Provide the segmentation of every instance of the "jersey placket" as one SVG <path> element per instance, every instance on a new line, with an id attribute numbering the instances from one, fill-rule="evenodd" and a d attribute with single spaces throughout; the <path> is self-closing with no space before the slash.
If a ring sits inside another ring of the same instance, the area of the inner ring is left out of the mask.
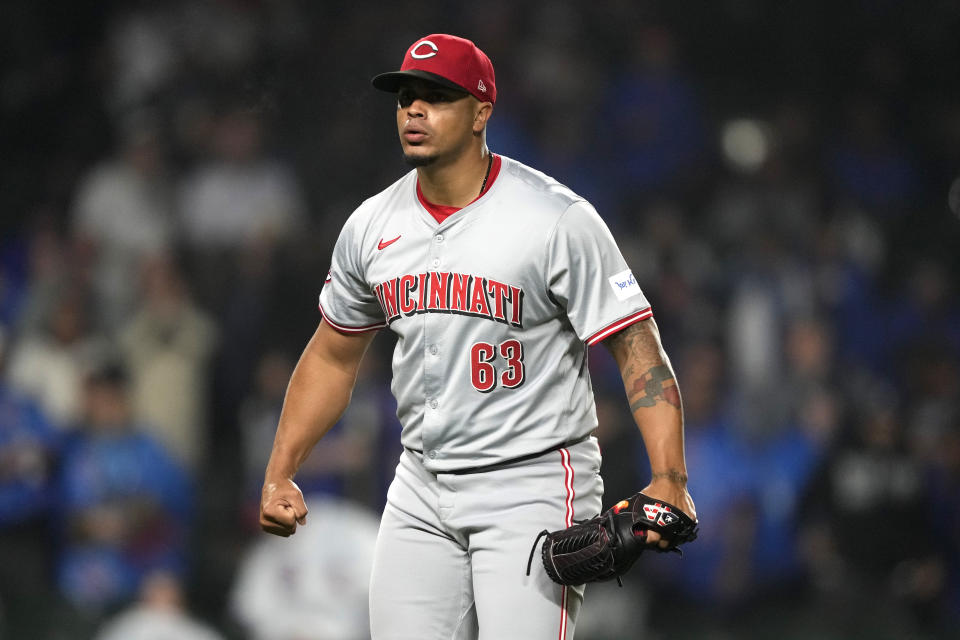
<path id="1" fill-rule="evenodd" d="M 440 436 L 443 432 L 443 418 L 447 409 L 441 405 L 443 386 L 444 359 L 452 356 L 444 351 L 443 336 L 446 316 L 442 314 L 428 313 L 423 315 L 423 362 L 425 401 L 423 428 L 423 450 L 428 462 L 442 458 L 444 453 Z M 430 247 L 427 253 L 426 272 L 443 271 L 444 267 L 447 241 L 445 231 L 436 228 L 430 239 Z"/>

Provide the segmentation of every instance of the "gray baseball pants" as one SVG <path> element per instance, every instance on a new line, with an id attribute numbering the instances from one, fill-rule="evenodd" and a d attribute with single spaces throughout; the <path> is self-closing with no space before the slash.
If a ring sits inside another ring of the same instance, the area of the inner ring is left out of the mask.
<path id="1" fill-rule="evenodd" d="M 530 576 L 525 575 L 528 556 L 535 537 L 543 529 L 555 530 L 600 513 L 603 483 L 599 473 L 601 458 L 596 439 L 591 437 L 576 444 L 529 459 L 470 473 L 431 473 L 423 467 L 416 453 L 406 451 L 402 454 L 382 518 L 375 555 L 370 592 L 371 635 L 374 640 L 572 640 L 584 588 L 561 587 L 550 580 L 543 569 L 538 549 Z"/>

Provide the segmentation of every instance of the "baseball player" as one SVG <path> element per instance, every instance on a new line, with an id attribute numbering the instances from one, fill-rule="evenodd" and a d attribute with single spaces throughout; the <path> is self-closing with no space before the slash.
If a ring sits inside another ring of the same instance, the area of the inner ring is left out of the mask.
<path id="1" fill-rule="evenodd" d="M 647 301 L 608 229 L 590 204 L 553 179 L 514 160 L 489 152 L 484 135 L 497 98 L 494 70 L 489 58 L 469 40 L 435 33 L 416 41 L 407 51 L 400 71 L 375 76 L 373 86 L 397 95 L 396 119 L 403 154 L 415 169 L 359 207 L 344 224 L 320 298 L 321 321 L 293 373 L 266 472 L 261 505 L 261 527 L 284 537 L 306 523 L 307 509 L 293 478 L 299 465 L 348 405 L 360 361 L 375 331 L 387 327 L 396 334 L 392 389 L 397 399 L 403 449 L 381 521 L 370 590 L 371 635 L 376 639 L 571 639 L 584 588 L 555 585 L 543 571 L 523 572 L 533 537 L 543 529 L 560 529 L 600 513 L 603 488 L 595 429 L 597 422 L 587 363 L 587 346 L 603 342 L 614 354 L 651 462 L 652 480 L 643 493 L 696 516 L 686 483 L 680 394 Z M 665 546 L 669 542 L 650 531 L 646 544 Z"/>

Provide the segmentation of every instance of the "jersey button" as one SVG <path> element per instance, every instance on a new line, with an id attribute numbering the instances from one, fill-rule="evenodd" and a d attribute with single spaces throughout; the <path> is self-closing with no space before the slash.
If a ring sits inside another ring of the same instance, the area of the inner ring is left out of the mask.
<path id="1" fill-rule="evenodd" d="M 434 258 L 432 262 L 433 267 L 439 267 L 441 262 L 439 258 Z"/>
<path id="2" fill-rule="evenodd" d="M 428 403 L 430 408 L 435 410 L 438 406 L 438 401 L 435 399 L 430 399 Z"/>
<path id="3" fill-rule="evenodd" d="M 439 453 L 435 450 L 430 450 L 428 453 L 429 458 L 434 459 L 436 459 Z"/>
<path id="4" fill-rule="evenodd" d="M 439 350 L 436 344 L 429 346 L 429 351 L 431 355 L 437 355 Z"/>
<path id="5" fill-rule="evenodd" d="M 444 239 L 444 236 L 441 234 L 437 234 L 435 237 L 435 242 L 438 243 L 442 243 Z"/>

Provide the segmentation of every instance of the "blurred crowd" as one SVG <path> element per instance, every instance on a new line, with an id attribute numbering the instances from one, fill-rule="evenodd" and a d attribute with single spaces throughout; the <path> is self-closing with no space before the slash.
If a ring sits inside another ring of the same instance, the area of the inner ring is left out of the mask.
<path id="1" fill-rule="evenodd" d="M 500 98 L 487 135 L 490 148 L 547 172 L 593 202 L 607 221 L 653 308 L 683 393 L 690 486 L 701 522 L 700 538 L 679 557 L 644 557 L 623 588 L 588 588 L 578 639 L 686 636 L 697 637 L 953 637 L 960 620 L 960 222 L 947 208 L 947 190 L 960 165 L 960 91 L 955 81 L 960 10 L 952 3 L 688 3 L 489 0 L 481 7 L 414 0 L 387 3 L 287 0 L 62 3 L 15 0 L 5 4 L 0 137 L 0 638 L 141 638 L 148 628 L 178 638 L 325 639 L 366 637 L 366 579 L 378 518 L 400 449 L 394 402 L 389 392 L 391 336 L 379 335 L 365 360 L 351 408 L 305 464 L 298 481 L 313 504 L 309 523 L 294 540 L 267 539 L 257 528 L 259 489 L 289 374 L 319 319 L 315 303 L 340 226 L 354 207 L 406 171 L 396 142 L 390 97 L 371 90 L 369 77 L 398 66 L 405 48 L 421 35 L 445 30 L 472 38 L 494 61 Z M 597 346 L 591 352 L 608 505 L 645 485 L 649 469 L 612 357 Z"/>

